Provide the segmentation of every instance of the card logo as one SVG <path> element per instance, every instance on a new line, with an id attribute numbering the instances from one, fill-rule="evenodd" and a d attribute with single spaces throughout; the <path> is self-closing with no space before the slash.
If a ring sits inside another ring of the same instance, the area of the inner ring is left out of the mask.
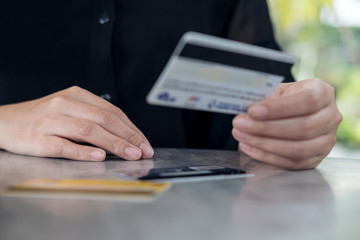
<path id="1" fill-rule="evenodd" d="M 208 108 L 210 109 L 214 109 L 229 110 L 237 112 L 245 112 L 247 111 L 247 107 L 242 106 L 238 104 L 230 103 L 214 100 L 213 100 L 208 103 Z"/>
<path id="2" fill-rule="evenodd" d="M 162 101 L 171 102 L 175 102 L 176 100 L 176 98 L 175 97 L 171 97 L 169 93 L 167 92 L 162 92 L 164 93 L 160 93 L 158 96 L 158 99 Z"/>
<path id="3" fill-rule="evenodd" d="M 188 102 L 195 103 L 200 101 L 200 97 L 196 96 L 192 96 L 188 98 Z"/>

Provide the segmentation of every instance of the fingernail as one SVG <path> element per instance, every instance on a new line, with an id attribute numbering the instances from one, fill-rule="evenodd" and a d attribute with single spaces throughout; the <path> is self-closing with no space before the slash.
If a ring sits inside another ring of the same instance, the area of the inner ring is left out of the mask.
<path id="1" fill-rule="evenodd" d="M 153 156 L 154 152 L 154 151 L 148 144 L 142 143 L 141 142 L 140 148 L 142 151 L 144 155 L 144 157 L 149 158 L 151 158 Z"/>
<path id="2" fill-rule="evenodd" d="M 268 109 L 266 107 L 262 106 L 254 106 L 249 108 L 249 112 L 248 112 L 251 116 L 256 117 L 263 117 L 267 115 L 268 111 Z"/>
<path id="3" fill-rule="evenodd" d="M 251 127 L 252 121 L 250 119 L 242 117 L 243 118 L 236 118 L 234 121 L 234 127 L 238 128 L 242 130 L 247 130 Z"/>
<path id="4" fill-rule="evenodd" d="M 254 148 L 248 145 L 241 142 L 240 145 L 241 150 L 243 150 L 245 152 L 252 152 Z"/>
<path id="5" fill-rule="evenodd" d="M 104 154 L 103 152 L 94 150 L 95 151 L 91 151 L 89 155 L 91 156 L 89 157 L 95 160 L 100 161 L 102 161 L 104 158 Z"/>
<path id="6" fill-rule="evenodd" d="M 233 129 L 233 134 L 236 139 L 240 141 L 247 141 L 249 137 L 249 135 L 239 131 L 237 129 Z"/>
<path id="7" fill-rule="evenodd" d="M 133 160 L 136 160 L 141 158 L 141 154 L 142 154 L 140 150 L 130 147 L 126 147 L 128 148 L 125 148 L 124 152 L 126 156 Z"/>

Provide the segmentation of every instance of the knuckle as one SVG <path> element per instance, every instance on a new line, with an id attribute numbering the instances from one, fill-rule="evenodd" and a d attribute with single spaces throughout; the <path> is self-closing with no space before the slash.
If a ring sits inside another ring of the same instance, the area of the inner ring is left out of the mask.
<path id="1" fill-rule="evenodd" d="M 318 78 L 311 78 L 313 79 L 309 79 L 310 83 L 309 85 L 308 83 L 308 87 L 312 89 L 316 89 L 327 83 L 322 80 Z"/>
<path id="2" fill-rule="evenodd" d="M 343 116 L 339 110 L 338 109 L 336 105 L 334 104 L 332 109 L 329 109 L 327 117 L 328 121 L 328 125 L 331 131 L 336 131 L 336 130 L 343 120 Z"/>
<path id="3" fill-rule="evenodd" d="M 55 96 L 50 99 L 48 105 L 50 109 L 57 109 L 62 106 L 64 106 L 67 101 L 65 97 L 61 96 L 57 95 L 59 96 Z"/>
<path id="4" fill-rule="evenodd" d="M 313 169 L 315 168 L 320 164 L 322 160 L 325 156 L 322 156 L 317 158 L 308 166 L 303 167 L 302 169 Z"/>
<path id="5" fill-rule="evenodd" d="M 259 137 L 253 136 L 251 136 L 248 138 L 248 142 L 251 143 L 249 144 L 257 148 L 258 149 L 263 149 L 263 148 L 265 144 L 263 140 L 262 141 Z"/>
<path id="6" fill-rule="evenodd" d="M 84 159 L 84 155 L 82 149 L 79 147 L 77 147 L 74 152 L 74 158 L 79 160 L 83 160 Z"/>
<path id="7" fill-rule="evenodd" d="M 114 114 L 117 118 L 121 119 L 125 116 L 126 116 L 124 112 L 122 110 L 118 109 L 116 110 L 118 111 L 114 112 Z"/>
<path id="8" fill-rule="evenodd" d="M 255 159 L 260 161 L 264 161 L 268 159 L 269 159 L 269 158 L 268 154 L 261 150 L 257 148 L 254 148 L 252 153 L 251 157 L 255 158 Z"/>
<path id="9" fill-rule="evenodd" d="M 95 130 L 95 124 L 93 124 L 84 122 L 82 123 L 78 123 L 76 127 L 77 131 L 80 135 L 85 137 L 89 137 L 93 135 Z"/>
<path id="10" fill-rule="evenodd" d="M 301 161 L 298 161 L 295 167 L 292 169 L 290 170 L 304 170 L 313 169 L 317 167 L 321 162 L 322 160 L 326 155 L 318 155 L 312 158 L 306 159 L 305 159 Z"/>
<path id="11" fill-rule="evenodd" d="M 324 84 L 328 84 L 322 80 L 318 78 L 314 78 L 313 80 L 316 86 L 323 85 Z"/>
<path id="12" fill-rule="evenodd" d="M 116 152 L 118 148 L 117 144 L 115 142 L 111 142 L 109 145 L 109 151 L 113 153 L 117 153 Z"/>
<path id="13" fill-rule="evenodd" d="M 322 97 L 319 93 L 316 88 L 308 88 L 306 99 L 306 104 L 309 109 L 314 108 L 314 107 L 318 109 L 320 106 L 321 101 L 320 101 Z"/>
<path id="14" fill-rule="evenodd" d="M 104 124 L 108 124 L 113 122 L 115 119 L 115 115 L 113 113 L 105 111 L 101 111 L 100 113 L 99 111 L 99 115 L 100 123 Z"/>
<path id="15" fill-rule="evenodd" d="M 334 87 L 332 85 L 328 84 L 327 84 L 329 91 L 330 95 L 335 97 L 335 93 L 336 91 Z"/>
<path id="16" fill-rule="evenodd" d="M 301 159 L 304 154 L 305 150 L 303 146 L 301 144 L 297 143 L 298 144 L 294 144 L 290 147 L 289 148 L 289 157 L 291 157 L 291 159 Z"/>
<path id="17" fill-rule="evenodd" d="M 300 131 L 297 134 L 297 139 L 301 140 L 306 139 L 308 139 L 312 137 L 316 129 L 315 130 L 315 125 L 317 125 L 312 122 L 314 121 L 309 120 L 308 121 L 304 121 L 301 125 Z"/>
<path id="18" fill-rule="evenodd" d="M 259 149 L 255 149 L 255 150 L 252 157 L 253 157 L 258 160 L 263 162 L 267 162 L 272 164 L 278 167 L 288 170 L 294 170 L 298 169 L 298 166 L 297 161 L 296 161 L 292 159 L 276 156 L 272 154 L 266 152 Z"/>
<path id="19" fill-rule="evenodd" d="M 330 142 L 329 146 L 330 144 L 330 152 L 332 148 L 336 143 L 337 141 L 337 137 L 336 133 L 331 136 L 333 137 L 330 137 L 329 144 Z"/>
<path id="20" fill-rule="evenodd" d="M 134 131 L 129 131 L 127 135 L 127 138 L 128 142 L 136 144 L 137 143 L 139 143 L 139 138 L 138 134 Z"/>
<path id="21" fill-rule="evenodd" d="M 53 155 L 59 157 L 63 156 L 65 146 L 63 146 L 65 145 L 59 142 L 54 142 L 51 144 L 49 144 L 49 149 L 51 153 L 51 155 Z"/>
<path id="22" fill-rule="evenodd" d="M 67 92 L 72 93 L 77 93 L 83 90 L 83 89 L 78 86 L 71 86 L 73 87 L 68 87 L 70 88 L 66 89 Z"/>
<path id="23" fill-rule="evenodd" d="M 336 124 L 337 126 L 341 124 L 339 123 L 341 123 L 343 119 L 343 116 L 339 111 L 336 118 L 335 117 L 336 121 Z"/>
<path id="24" fill-rule="evenodd" d="M 118 141 L 115 141 L 111 142 L 111 143 L 109 147 L 110 152 L 115 153 L 113 154 L 117 154 L 122 153 L 124 148 L 123 143 L 122 143 Z"/>
<path id="25" fill-rule="evenodd" d="M 300 166 L 305 162 L 299 159 L 287 158 L 283 158 L 280 165 L 278 166 L 280 167 L 287 170 L 298 170 L 304 167 Z"/>

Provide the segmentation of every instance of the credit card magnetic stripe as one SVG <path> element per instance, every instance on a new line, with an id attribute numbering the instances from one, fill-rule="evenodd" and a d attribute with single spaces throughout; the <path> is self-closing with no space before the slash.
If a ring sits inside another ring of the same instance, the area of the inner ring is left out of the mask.
<path id="1" fill-rule="evenodd" d="M 289 73 L 293 63 L 283 61 L 271 60 L 257 56 L 253 56 L 245 54 L 241 54 L 237 52 L 233 52 L 220 49 L 216 49 L 204 46 L 199 46 L 191 43 L 187 43 L 181 51 L 179 56 L 182 57 L 205 61 L 210 63 L 214 63 L 236 67 L 260 72 L 273 74 L 283 76 L 285 76 Z"/>

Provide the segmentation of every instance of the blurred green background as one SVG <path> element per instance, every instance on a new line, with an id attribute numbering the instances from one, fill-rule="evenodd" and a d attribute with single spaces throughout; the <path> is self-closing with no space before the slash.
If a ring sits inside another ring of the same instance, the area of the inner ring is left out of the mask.
<path id="1" fill-rule="evenodd" d="M 272 18 L 278 41 L 282 47 L 284 51 L 295 55 L 299 57 L 297 64 L 293 69 L 293 73 L 296 79 L 300 80 L 314 77 L 322 79 L 328 82 L 336 88 L 336 95 L 338 106 L 344 118 L 338 130 L 338 142 L 343 146 L 349 149 L 360 149 L 360 0 L 268 0 Z"/>

